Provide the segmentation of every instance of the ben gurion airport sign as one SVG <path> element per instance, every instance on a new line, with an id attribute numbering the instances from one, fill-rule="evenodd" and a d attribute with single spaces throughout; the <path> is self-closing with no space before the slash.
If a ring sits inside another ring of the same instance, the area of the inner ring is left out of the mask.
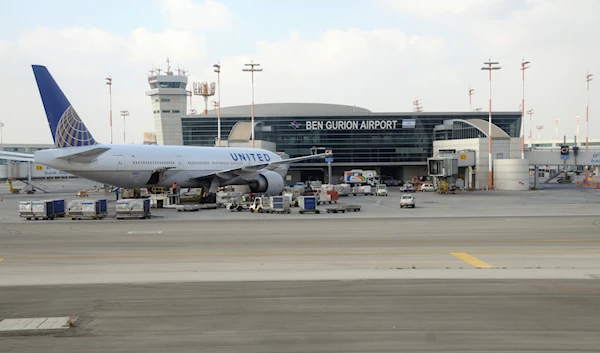
<path id="1" fill-rule="evenodd" d="M 307 130 L 392 130 L 398 127 L 399 120 L 372 120 L 354 121 L 350 120 L 346 121 L 342 120 L 330 120 L 326 121 L 307 121 L 305 128 Z M 401 124 L 402 128 L 415 128 L 416 123 L 416 119 L 402 119 Z M 292 121 L 292 126 L 300 127 L 298 123 Z"/>

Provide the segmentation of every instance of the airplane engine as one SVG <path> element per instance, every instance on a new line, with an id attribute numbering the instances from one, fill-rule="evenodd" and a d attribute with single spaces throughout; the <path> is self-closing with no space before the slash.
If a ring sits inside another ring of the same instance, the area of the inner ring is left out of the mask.
<path id="1" fill-rule="evenodd" d="M 252 193 L 264 193 L 268 195 L 279 195 L 283 191 L 284 185 L 284 181 L 281 175 L 275 172 L 271 171 L 267 171 L 259 174 L 257 178 L 253 181 L 248 184 Z"/>

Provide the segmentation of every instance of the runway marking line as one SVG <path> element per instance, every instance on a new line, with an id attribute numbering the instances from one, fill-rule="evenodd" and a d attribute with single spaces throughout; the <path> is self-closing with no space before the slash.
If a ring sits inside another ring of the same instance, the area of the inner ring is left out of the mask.
<path id="1" fill-rule="evenodd" d="M 482 261 L 466 253 L 452 253 L 450 254 L 465 262 L 477 268 L 493 268 L 493 266 Z"/>

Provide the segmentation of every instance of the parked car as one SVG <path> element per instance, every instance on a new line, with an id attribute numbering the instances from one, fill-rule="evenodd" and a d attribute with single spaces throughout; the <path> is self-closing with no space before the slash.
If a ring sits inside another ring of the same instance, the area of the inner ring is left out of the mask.
<path id="1" fill-rule="evenodd" d="M 407 183 L 400 187 L 400 191 L 403 192 L 415 192 L 415 190 L 413 184 L 409 183 Z"/>
<path id="2" fill-rule="evenodd" d="M 408 207 L 415 208 L 415 199 L 413 195 L 407 194 L 405 194 L 401 196 L 400 203 L 400 208 Z"/>
<path id="3" fill-rule="evenodd" d="M 435 188 L 433 184 L 429 183 L 425 183 L 421 185 L 421 189 L 420 190 L 424 192 L 431 192 L 435 191 Z"/>

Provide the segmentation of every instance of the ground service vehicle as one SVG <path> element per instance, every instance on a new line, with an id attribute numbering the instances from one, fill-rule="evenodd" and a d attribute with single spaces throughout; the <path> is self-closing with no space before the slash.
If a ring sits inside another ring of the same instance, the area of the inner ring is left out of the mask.
<path id="1" fill-rule="evenodd" d="M 388 196 L 388 192 L 387 187 L 385 184 L 378 184 L 376 188 L 376 195 L 379 196 Z"/>
<path id="2" fill-rule="evenodd" d="M 401 196 L 400 203 L 400 208 L 408 207 L 413 208 L 415 208 L 415 199 L 413 195 L 407 194 L 405 194 Z"/>
<path id="3" fill-rule="evenodd" d="M 376 170 L 368 170 L 354 169 L 352 170 L 344 172 L 344 178 L 343 183 L 349 184 L 353 186 L 356 185 L 367 185 L 374 186 L 380 183 L 380 178 Z"/>

